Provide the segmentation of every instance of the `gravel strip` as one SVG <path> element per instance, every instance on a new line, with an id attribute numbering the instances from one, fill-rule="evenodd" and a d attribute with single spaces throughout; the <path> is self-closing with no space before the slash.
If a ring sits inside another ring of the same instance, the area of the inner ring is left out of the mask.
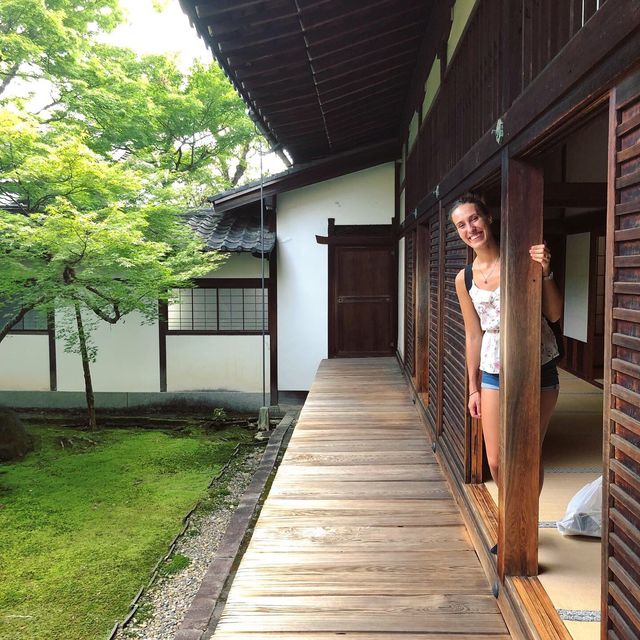
<path id="1" fill-rule="evenodd" d="M 178 542 L 173 555 L 180 554 L 190 559 L 189 565 L 177 573 L 160 577 L 140 601 L 138 611 L 126 628 L 117 634 L 116 639 L 155 640 L 172 640 L 201 584 L 202 580 L 226 530 L 228 524 L 241 497 L 249 485 L 263 455 L 263 447 L 257 447 L 246 452 L 242 451 L 238 458 L 232 462 L 226 474 L 211 489 L 227 486 L 228 495 L 218 498 L 219 504 L 213 511 L 198 510 L 192 515 L 190 528 Z"/>

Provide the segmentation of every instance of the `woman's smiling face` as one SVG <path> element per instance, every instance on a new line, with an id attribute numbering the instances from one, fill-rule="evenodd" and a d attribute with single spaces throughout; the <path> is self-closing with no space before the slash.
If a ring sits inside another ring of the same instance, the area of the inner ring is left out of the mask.
<path id="1" fill-rule="evenodd" d="M 458 205 L 451 215 L 451 219 L 460 237 L 464 243 L 474 249 L 483 245 L 489 241 L 492 237 L 492 233 L 490 227 L 491 220 L 484 216 L 472 202 Z"/>

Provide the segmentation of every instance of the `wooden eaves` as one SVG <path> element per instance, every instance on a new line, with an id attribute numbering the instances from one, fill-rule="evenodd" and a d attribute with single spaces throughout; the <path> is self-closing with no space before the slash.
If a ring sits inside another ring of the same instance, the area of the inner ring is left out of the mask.
<path id="1" fill-rule="evenodd" d="M 424 37 L 436 8 L 447 3 L 419 0 L 371 0 L 365 3 L 346 0 L 273 0 L 267 3 L 254 0 L 181 0 L 182 6 L 247 105 L 251 114 L 271 144 L 281 151 L 284 147 L 296 163 L 305 163 L 393 138 L 398 144 L 402 115 L 414 76 L 415 62 L 424 47 Z"/>

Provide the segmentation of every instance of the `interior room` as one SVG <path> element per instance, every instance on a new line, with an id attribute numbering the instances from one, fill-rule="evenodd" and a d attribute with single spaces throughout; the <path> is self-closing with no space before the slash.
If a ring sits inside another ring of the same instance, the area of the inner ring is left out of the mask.
<path id="1" fill-rule="evenodd" d="M 543 447 L 545 482 L 540 499 L 539 520 L 539 579 L 575 640 L 594 640 L 600 637 L 600 600 L 601 546 L 599 537 L 561 534 L 555 523 L 564 518 L 570 501 L 580 489 L 597 480 L 602 474 L 602 443 L 603 433 L 602 410 L 606 191 L 608 118 L 606 112 L 597 112 L 537 158 L 543 167 L 545 183 L 544 237 L 552 252 L 552 269 L 564 299 L 564 312 L 556 331 L 564 353 L 559 361 L 560 392 Z M 491 480 L 486 485 L 497 504 L 497 488 Z"/>

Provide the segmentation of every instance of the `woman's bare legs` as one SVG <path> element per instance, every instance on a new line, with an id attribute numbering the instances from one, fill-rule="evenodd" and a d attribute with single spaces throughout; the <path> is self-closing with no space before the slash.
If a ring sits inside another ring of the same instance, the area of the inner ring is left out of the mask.
<path id="1" fill-rule="evenodd" d="M 483 434 L 486 454 L 493 480 L 498 484 L 499 468 L 499 454 L 500 442 L 499 431 L 500 427 L 499 418 L 499 391 L 497 390 L 483 388 L 481 392 L 482 396 L 481 405 Z M 558 399 L 559 390 L 540 391 L 540 480 L 539 491 L 543 490 L 544 472 L 541 455 L 543 442 L 547 431 L 550 419 Z"/>
<path id="2" fill-rule="evenodd" d="M 499 399 L 500 395 L 499 390 L 481 388 L 481 417 L 486 456 L 489 464 L 493 480 L 498 484 L 500 439 L 499 434 L 500 425 L 499 420 Z"/>
<path id="3" fill-rule="evenodd" d="M 559 390 L 542 390 L 540 396 L 540 450 L 539 493 L 541 493 L 544 482 L 544 468 L 542 458 L 542 448 L 549 424 L 550 419 L 556 405 L 559 393 Z"/>

